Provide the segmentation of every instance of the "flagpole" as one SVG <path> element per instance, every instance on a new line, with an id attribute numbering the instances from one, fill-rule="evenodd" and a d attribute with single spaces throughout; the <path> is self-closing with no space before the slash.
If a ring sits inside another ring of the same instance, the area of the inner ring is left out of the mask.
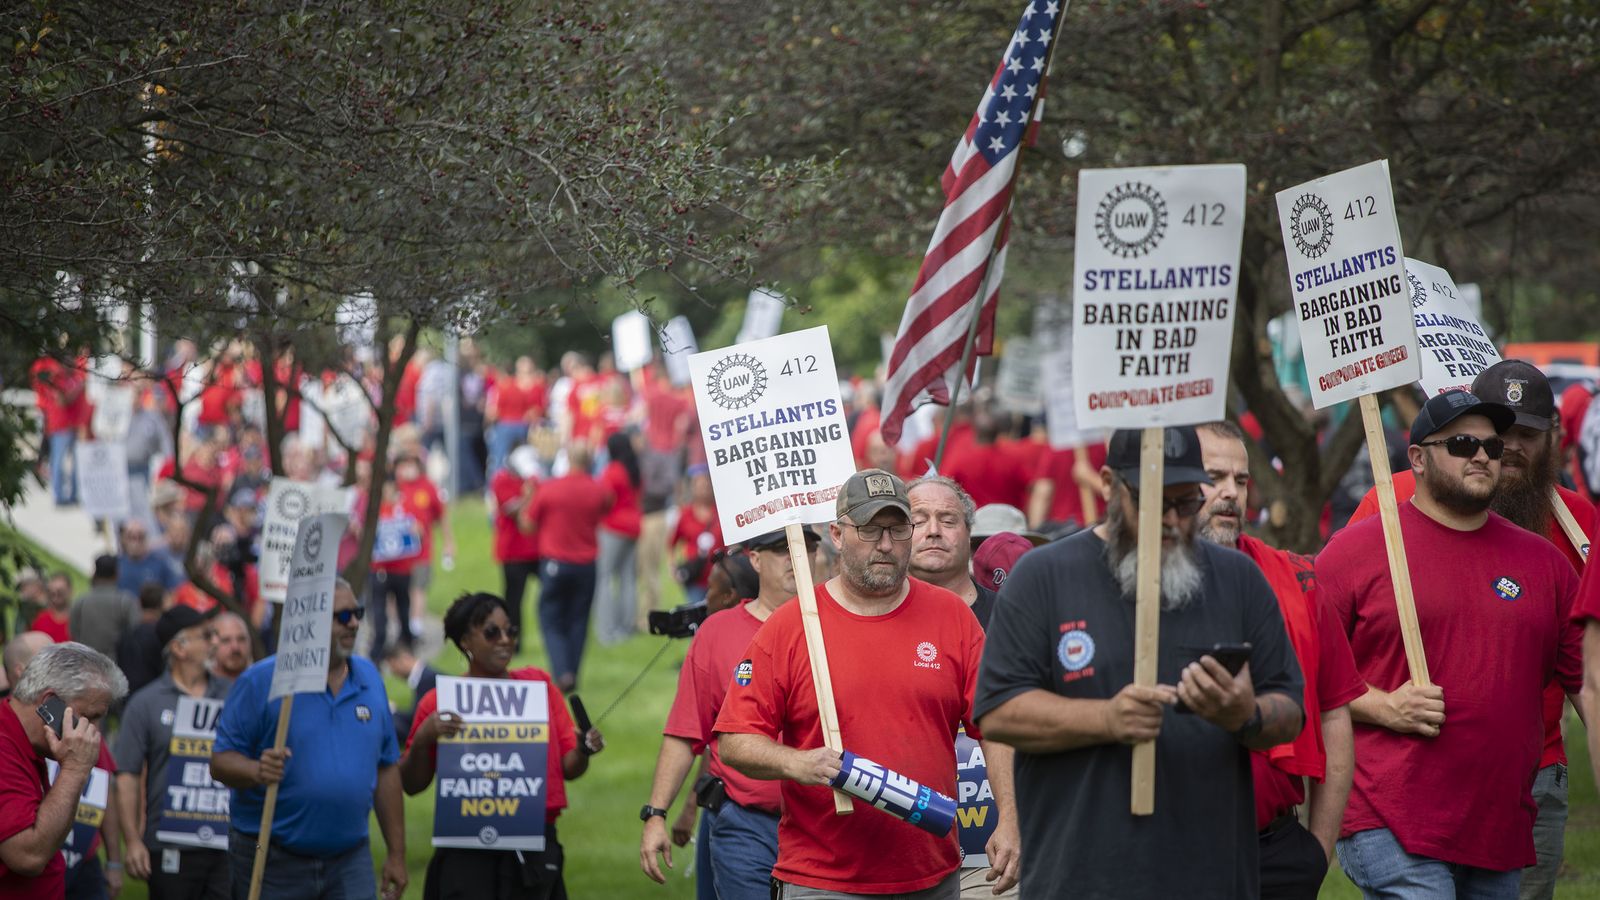
<path id="1" fill-rule="evenodd" d="M 1004 218 L 1006 234 L 1000 236 L 991 249 L 986 265 L 984 277 L 968 327 L 955 385 L 951 389 L 950 401 L 932 466 L 937 471 L 942 462 L 959 402 L 961 388 L 966 381 L 974 350 L 976 336 L 984 307 L 990 292 L 989 285 L 994 272 L 994 258 L 1008 240 L 1015 189 L 1009 192 Z M 1052 24 L 1043 84 L 1048 84 L 1062 24 L 1067 14 L 1067 0 L 1062 0 L 1062 6 Z M 1025 128 L 1024 136 L 1016 150 L 1017 158 L 1013 181 L 1021 175 L 1020 158 L 1027 145 Z M 1041 106 L 1045 101 L 1045 96 L 1040 96 L 1037 101 Z"/>

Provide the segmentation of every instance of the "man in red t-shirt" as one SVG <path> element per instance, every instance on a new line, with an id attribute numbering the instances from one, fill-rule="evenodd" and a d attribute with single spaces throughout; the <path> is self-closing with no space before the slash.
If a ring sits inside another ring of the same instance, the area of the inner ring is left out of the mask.
<path id="1" fill-rule="evenodd" d="M 490 488 L 495 504 L 493 515 L 494 532 L 493 555 L 501 566 L 505 589 L 504 595 L 511 623 L 518 629 L 517 647 L 520 651 L 523 614 L 523 601 L 527 580 L 537 575 L 538 549 L 532 522 L 527 516 L 538 482 L 538 466 L 537 453 L 531 446 L 522 446 L 511 452 L 507 465 L 491 476 Z"/>
<path id="2" fill-rule="evenodd" d="M 73 453 L 77 436 L 89 424 L 90 414 L 86 391 L 86 379 L 82 371 L 74 369 L 49 356 L 37 360 L 29 370 L 38 408 L 44 418 L 44 430 L 49 450 L 50 481 L 54 502 L 58 507 L 78 503 Z"/>
<path id="3" fill-rule="evenodd" d="M 1079 527 L 1087 527 L 1099 521 L 1106 508 L 1098 490 L 1099 470 L 1105 463 L 1106 450 L 1104 442 L 1096 442 L 1085 447 L 1050 449 L 1042 455 L 1033 471 L 1028 510 L 1028 522 L 1033 528 L 1050 531 L 1049 524 L 1062 525 L 1074 523 Z"/>
<path id="4" fill-rule="evenodd" d="M 529 506 L 527 517 L 535 533 L 537 554 L 542 566 L 538 607 L 540 626 L 557 685 L 566 693 L 574 691 L 587 637 L 597 576 L 598 527 L 615 500 L 613 493 L 590 474 L 592 458 L 586 445 L 576 444 L 568 449 L 569 473 L 540 484 Z"/>
<path id="5" fill-rule="evenodd" d="M 1294 741 L 1263 750 L 1250 751 L 1257 826 L 1260 836 L 1261 900 L 1317 897 L 1333 855 L 1351 785 L 1354 768 L 1353 736 L 1348 704 L 1366 691 L 1346 638 L 1327 605 L 1316 600 L 1312 560 L 1271 546 L 1242 532 L 1250 481 L 1245 433 L 1232 422 L 1220 421 L 1197 426 L 1205 471 L 1212 481 L 1201 485 L 1207 501 L 1197 516 L 1200 536 L 1214 543 L 1241 551 L 1260 567 L 1275 595 L 1304 678 L 1305 725 Z M 1305 778 L 1310 778 L 1309 829 L 1300 824 L 1294 809 L 1307 799 Z"/>
<path id="6" fill-rule="evenodd" d="M 840 574 L 816 588 L 816 604 L 826 641 L 840 729 L 846 749 L 950 797 L 956 793 L 955 737 L 959 726 L 979 737 L 970 712 L 985 635 L 963 600 L 948 591 L 908 577 L 913 534 L 907 489 L 898 477 L 871 468 L 852 475 L 841 489 L 830 537 L 840 554 Z M 806 897 L 808 888 L 854 895 L 901 894 L 955 898 L 959 892 L 959 849 L 954 832 L 939 838 L 876 810 L 857 807 L 853 815 L 837 816 L 828 786 L 841 769 L 841 754 L 825 746 L 798 603 L 775 611 L 751 642 L 715 725 L 722 761 L 750 778 L 782 781 L 778 859 L 772 874 L 780 883 L 776 898 Z"/>
<path id="7" fill-rule="evenodd" d="M 656 855 L 672 866 L 666 816 L 697 756 L 709 748 L 709 776 L 716 780 L 686 804 L 704 798 L 696 858 L 698 895 L 730 900 L 760 900 L 769 896 L 770 873 L 777 859 L 780 794 L 778 783 L 750 778 L 724 764 L 713 741 L 713 728 L 745 651 L 765 620 L 796 595 L 795 579 L 785 531 L 779 529 L 744 542 L 743 548 L 760 581 L 756 598 L 711 615 L 696 632 L 680 672 L 678 687 L 666 724 L 649 800 L 640 813 L 644 823 L 641 845 L 641 867 L 657 883 L 666 883 Z M 814 559 L 820 540 L 808 527 L 806 531 L 807 555 Z"/>
<path id="8" fill-rule="evenodd" d="M 993 411 L 979 410 L 974 417 L 972 440 L 958 447 L 948 448 L 944 462 L 939 468 L 940 474 L 947 475 L 962 485 L 978 506 L 1000 503 L 1022 508 L 1028 503 L 1028 487 L 1032 474 L 1015 454 L 998 442 L 1004 423 Z"/>
<path id="9" fill-rule="evenodd" d="M 1595 513 L 1594 506 L 1580 495 L 1559 485 L 1561 422 L 1554 395 L 1546 377 L 1536 367 L 1519 360 L 1503 360 L 1480 373 L 1473 383 L 1473 395 L 1509 406 L 1516 415 L 1516 423 L 1500 435 L 1505 443 L 1500 479 L 1489 509 L 1553 544 L 1580 573 L 1585 569 L 1586 555 L 1567 538 L 1554 514 L 1550 497 L 1553 489 L 1578 523 L 1588 528 Z M 1563 856 L 1568 804 L 1567 759 L 1563 745 L 1562 720 L 1566 702 L 1562 686 L 1553 678 L 1543 693 L 1544 746 L 1532 792 L 1539 811 L 1534 830 L 1538 864 L 1523 873 L 1522 899 L 1551 898 Z M 1415 475 L 1407 470 L 1394 475 L 1396 502 L 1403 503 L 1415 493 Z M 1379 514 L 1375 488 L 1369 491 L 1350 519 L 1350 523 Z"/>
<path id="10" fill-rule="evenodd" d="M 60 851 L 74 825 L 80 796 L 101 754 L 102 740 L 97 725 L 112 705 L 128 693 L 126 680 L 110 659 L 83 644 L 69 643 L 44 647 L 33 657 L 10 695 L 0 705 L 0 896 L 17 900 L 45 900 L 64 896 L 66 865 Z M 57 698 L 66 706 L 52 713 L 62 718 L 60 737 L 36 710 Z M 55 759 L 61 766 L 52 784 L 45 760 Z M 71 697 L 64 693 L 75 684 Z"/>
<path id="11" fill-rule="evenodd" d="M 415 516 L 421 532 L 421 559 L 411 568 L 409 623 L 412 635 L 423 634 L 426 604 L 432 581 L 433 561 L 433 533 L 437 528 L 442 544 L 442 561 L 452 567 L 456 546 L 447 511 L 435 485 L 426 475 L 420 458 L 410 450 L 401 452 L 394 464 L 396 486 L 403 503 Z"/>
<path id="12" fill-rule="evenodd" d="M 1380 522 L 1368 519 L 1338 532 L 1315 562 L 1318 591 L 1335 610 L 1369 690 L 1351 705 L 1358 765 L 1337 851 L 1346 873 L 1369 895 L 1383 895 L 1397 877 L 1429 896 L 1503 896 L 1516 891 L 1524 868 L 1535 863 L 1533 784 L 1543 741 L 1541 691 L 1555 677 L 1567 693 L 1577 695 L 1582 679 L 1581 630 L 1570 618 L 1578 576 L 1550 542 L 1489 511 L 1501 472 L 1502 437 L 1517 421 L 1512 409 L 1459 390 L 1431 397 L 1411 425 L 1409 454 L 1417 492 L 1399 511 L 1418 624 L 1433 684 L 1420 686 L 1409 675 Z"/>

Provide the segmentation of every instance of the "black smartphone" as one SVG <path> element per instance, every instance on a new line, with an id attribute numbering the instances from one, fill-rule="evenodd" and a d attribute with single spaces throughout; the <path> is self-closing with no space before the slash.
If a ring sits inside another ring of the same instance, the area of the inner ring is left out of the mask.
<path id="1" fill-rule="evenodd" d="M 581 740 L 592 729 L 592 722 L 580 697 L 573 693 L 569 698 L 577 728 Z"/>
<path id="2" fill-rule="evenodd" d="M 60 696 L 51 695 L 36 709 L 37 713 L 47 726 L 53 730 L 59 739 L 63 735 L 64 719 L 67 706 L 64 700 Z"/>
<path id="3" fill-rule="evenodd" d="M 1214 644 L 1209 650 L 1195 653 L 1195 661 L 1199 660 L 1201 656 L 1208 655 L 1215 659 L 1232 675 L 1238 675 L 1252 654 L 1252 645 L 1247 642 L 1234 644 L 1222 643 Z M 1174 707 L 1175 712 L 1185 714 L 1193 712 L 1181 699 Z"/>

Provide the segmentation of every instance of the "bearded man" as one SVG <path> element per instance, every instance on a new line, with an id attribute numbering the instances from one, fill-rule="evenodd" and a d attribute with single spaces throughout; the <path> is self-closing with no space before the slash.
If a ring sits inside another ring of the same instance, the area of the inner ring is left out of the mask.
<path id="1" fill-rule="evenodd" d="M 1471 392 L 1479 398 L 1503 404 L 1515 413 L 1515 423 L 1500 435 L 1504 445 L 1498 485 L 1489 510 L 1553 544 L 1581 574 L 1587 556 L 1566 537 L 1555 517 L 1550 495 L 1553 488 L 1581 527 L 1593 530 L 1595 507 L 1578 493 L 1559 486 L 1561 426 L 1554 393 L 1544 373 L 1523 360 L 1502 360 L 1477 375 Z M 1545 686 L 1542 701 L 1544 743 L 1532 794 L 1538 810 L 1533 833 L 1538 863 L 1523 872 L 1519 900 L 1548 900 L 1553 897 L 1556 874 L 1562 862 L 1568 806 L 1568 774 L 1561 727 L 1566 694 L 1554 679 Z M 1404 503 L 1415 491 L 1415 475 L 1407 470 L 1393 476 L 1397 502 Z M 1351 518 L 1351 524 L 1379 513 L 1374 489 L 1368 493 Z"/>
<path id="2" fill-rule="evenodd" d="M 1243 554 L 1197 539 L 1196 515 L 1206 502 L 1201 485 L 1210 483 L 1194 427 L 1165 428 L 1158 686 L 1133 685 L 1140 431 L 1116 431 L 1100 474 L 1108 514 L 1102 524 L 1026 553 L 1006 580 L 990 623 L 974 710 L 985 737 L 1015 747 L 1015 783 L 1023 847 L 1059 849 L 1030 855 L 1022 871 L 1022 898 L 1057 897 L 1066 885 L 1075 897 L 1144 897 L 1233 898 L 1258 895 L 1258 847 L 1249 752 L 1292 741 L 1302 728 L 1302 680 L 1276 600 L 1260 570 Z M 1128 815 L 1131 754 L 1125 745 L 1154 740 L 1156 746 L 1155 813 L 1147 818 Z M 1250 643 L 1249 660 L 1234 674 L 1211 654 L 1218 645 Z M 1129 860 L 1160 860 L 1160 865 L 1130 865 Z"/>
<path id="3" fill-rule="evenodd" d="M 1454 390 L 1429 399 L 1412 425 L 1408 453 L 1417 490 L 1399 511 L 1416 615 L 1432 683 L 1419 686 L 1408 672 L 1381 525 L 1371 518 L 1338 532 L 1315 562 L 1318 591 L 1345 630 L 1368 692 L 1351 703 L 1357 768 L 1337 850 L 1342 868 L 1367 895 L 1516 897 L 1524 867 L 1535 864 L 1533 829 L 1537 810 L 1530 792 L 1543 745 L 1542 691 L 1554 678 L 1568 694 L 1577 695 L 1582 683 L 1582 627 L 1570 619 L 1578 582 L 1574 568 L 1549 542 L 1492 512 L 1507 434 L 1517 421 L 1511 408 Z"/>

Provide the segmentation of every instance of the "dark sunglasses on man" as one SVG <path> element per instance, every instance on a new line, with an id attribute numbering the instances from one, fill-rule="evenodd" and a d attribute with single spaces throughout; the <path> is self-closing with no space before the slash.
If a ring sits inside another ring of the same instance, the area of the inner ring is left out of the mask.
<path id="1" fill-rule="evenodd" d="M 1458 434 L 1442 440 L 1419 442 L 1418 447 L 1443 446 L 1450 456 L 1465 459 L 1473 459 L 1481 447 L 1490 460 L 1500 460 L 1505 448 L 1504 440 L 1496 436 L 1483 439 L 1467 434 Z"/>
<path id="2" fill-rule="evenodd" d="M 364 606 L 358 606 L 352 608 L 334 611 L 332 617 L 336 622 L 342 626 L 349 627 L 352 623 L 361 621 L 364 617 L 366 610 Z"/>

